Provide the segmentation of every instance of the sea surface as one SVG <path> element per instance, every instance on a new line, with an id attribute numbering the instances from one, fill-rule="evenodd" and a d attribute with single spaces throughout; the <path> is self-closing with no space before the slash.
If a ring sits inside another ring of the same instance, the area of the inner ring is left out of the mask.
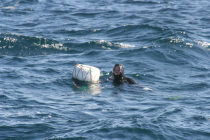
<path id="1" fill-rule="evenodd" d="M 209 0 L 188 0 L 71 0 L 0 0 L 0 140 L 7 140 L 210 140 L 210 4 Z M 72 78 L 72 71 L 76 64 L 90 65 L 100 69 L 101 74 L 99 83 L 83 85 L 87 88 L 81 88 L 74 86 Z M 133 78 L 139 85 L 125 84 L 120 85 L 115 84 L 108 78 L 113 76 L 112 69 L 117 62 L 125 66 L 125 76 Z"/>

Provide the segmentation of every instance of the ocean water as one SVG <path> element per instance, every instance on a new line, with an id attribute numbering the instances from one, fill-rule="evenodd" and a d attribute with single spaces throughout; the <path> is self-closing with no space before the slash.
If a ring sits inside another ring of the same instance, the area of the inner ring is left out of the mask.
<path id="1" fill-rule="evenodd" d="M 54 0 L 1 0 L 0 5 L 0 140 L 123 140 L 206 140 L 210 139 L 210 27 L 210 2 L 206 0 L 193 1 L 189 0 L 173 0 L 169 1 L 163 0 L 66 0 L 59 1 Z M 101 72 L 100 83 L 86 85 L 86 88 L 77 88 L 72 82 L 72 70 L 77 63 L 98 67 Z M 116 85 L 107 79 L 112 76 L 112 68 L 117 62 L 125 66 L 125 76 L 133 78 L 139 85 L 124 84 Z"/>

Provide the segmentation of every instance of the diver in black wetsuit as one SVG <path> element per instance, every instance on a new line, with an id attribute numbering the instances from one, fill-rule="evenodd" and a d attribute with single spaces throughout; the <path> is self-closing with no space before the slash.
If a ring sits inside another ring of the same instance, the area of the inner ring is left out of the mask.
<path id="1" fill-rule="evenodd" d="M 121 64 L 116 64 L 113 69 L 114 80 L 112 77 L 109 77 L 106 81 L 108 82 L 110 78 L 111 81 L 112 79 L 114 83 L 117 84 L 121 84 L 125 83 L 136 84 L 140 86 L 138 87 L 145 88 L 143 87 L 142 87 L 138 84 L 131 78 L 127 77 L 124 76 L 124 66 Z M 78 88 L 86 91 L 90 91 L 91 89 L 90 87 L 90 83 L 78 80 L 74 78 L 72 79 L 73 81 L 72 83 Z"/>
<path id="2" fill-rule="evenodd" d="M 133 84 L 137 84 L 132 78 L 126 77 L 124 75 L 124 66 L 121 64 L 116 64 L 113 69 L 114 81 L 112 82 L 119 84 L 128 83 Z"/>

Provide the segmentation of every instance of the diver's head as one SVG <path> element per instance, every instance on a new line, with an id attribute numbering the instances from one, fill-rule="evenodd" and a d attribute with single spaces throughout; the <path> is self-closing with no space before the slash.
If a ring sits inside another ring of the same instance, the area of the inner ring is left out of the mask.
<path id="1" fill-rule="evenodd" d="M 116 80 L 121 80 L 124 75 L 124 66 L 121 64 L 116 64 L 113 69 L 113 73 L 115 81 Z"/>

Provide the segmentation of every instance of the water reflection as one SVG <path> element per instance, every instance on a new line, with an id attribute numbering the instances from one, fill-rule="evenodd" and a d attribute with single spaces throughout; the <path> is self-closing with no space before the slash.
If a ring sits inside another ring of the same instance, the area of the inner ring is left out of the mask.
<path id="1" fill-rule="evenodd" d="M 101 93 L 101 90 L 104 88 L 100 86 L 100 83 L 92 83 L 78 80 L 73 78 L 72 80 L 73 86 L 73 90 L 76 92 L 80 91 L 81 92 L 86 92 L 90 94 L 95 95 Z"/>

